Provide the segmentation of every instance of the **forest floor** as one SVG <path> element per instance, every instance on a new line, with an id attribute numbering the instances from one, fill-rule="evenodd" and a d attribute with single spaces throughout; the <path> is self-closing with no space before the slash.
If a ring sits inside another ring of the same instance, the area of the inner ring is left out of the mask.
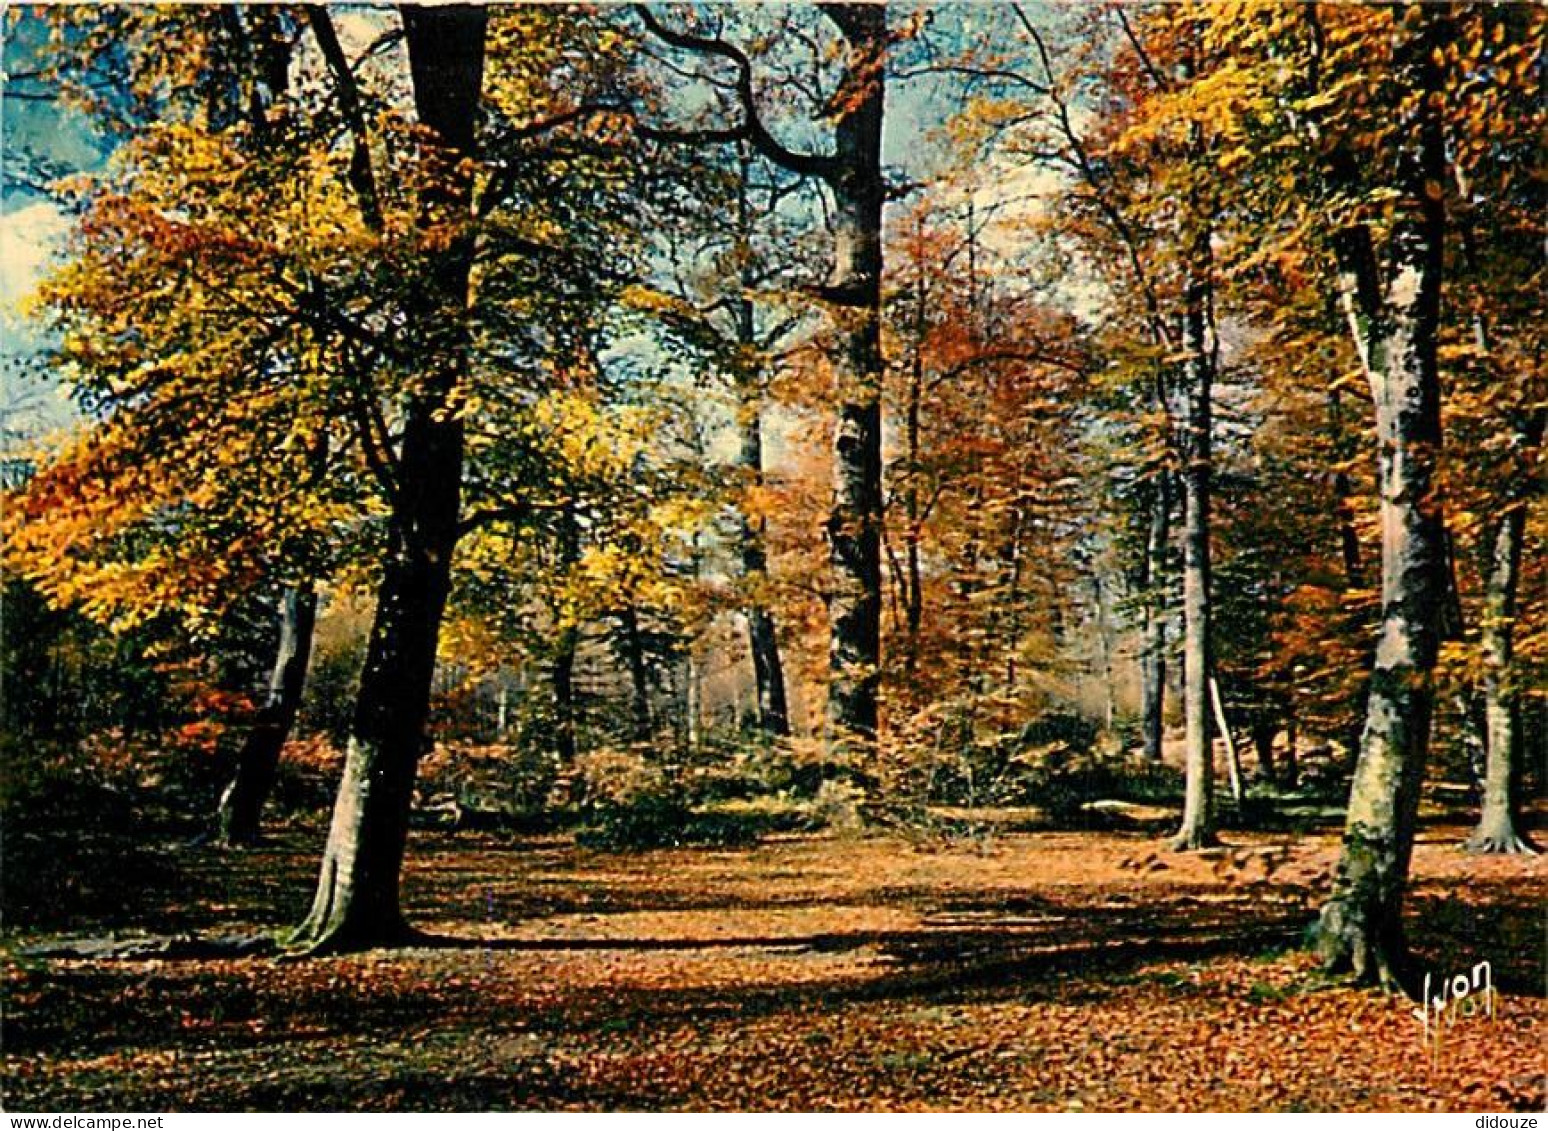
<path id="1" fill-rule="evenodd" d="M 1299 943 L 1337 857 L 1336 835 L 1229 834 L 1230 850 L 1205 857 L 1172 855 L 1141 833 L 1009 833 L 929 846 L 890 837 L 786 837 L 745 849 L 600 853 L 552 839 L 422 832 L 413 837 L 404 894 L 411 919 L 444 944 L 329 959 L 103 960 L 26 957 L 24 947 L 67 935 L 270 930 L 299 919 L 310 892 L 322 829 L 292 826 L 255 851 L 144 845 L 133 859 L 78 860 L 49 903 L 9 915 L 5 942 L 4 1107 L 13 1110 L 661 1109 L 1542 1110 L 1545 1102 L 1544 908 L 1548 906 L 1548 860 L 1468 858 L 1454 849 L 1465 828 L 1442 823 L 1422 829 L 1409 908 L 1416 952 L 1438 982 L 1488 960 L 1500 995 L 1494 1017 L 1452 1009 L 1438 1057 L 1427 1056 L 1411 1002 L 1321 983 Z"/>

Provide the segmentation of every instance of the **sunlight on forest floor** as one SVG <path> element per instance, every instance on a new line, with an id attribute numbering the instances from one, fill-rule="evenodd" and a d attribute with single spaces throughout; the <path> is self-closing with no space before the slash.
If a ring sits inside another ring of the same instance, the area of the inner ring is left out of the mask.
<path id="1" fill-rule="evenodd" d="M 1542 921 L 1548 862 L 1518 858 L 1470 859 L 1455 851 L 1461 826 L 1421 830 L 1410 915 L 1418 953 L 1439 979 L 1488 959 L 1502 993 L 1496 1017 L 1459 1016 L 1430 1064 L 1409 1002 L 1316 984 L 1310 959 L 1294 948 L 1336 858 L 1336 837 L 1230 836 L 1231 849 L 1208 856 L 1174 856 L 1145 836 L 1084 833 L 1014 834 L 921 849 L 892 838 L 789 838 L 734 852 L 690 849 L 605 855 L 560 840 L 417 834 L 404 891 L 411 919 L 446 945 L 311 961 L 102 961 L 7 958 L 5 1104 L 15 1108 L 1018 1109 L 1541 1109 L 1545 1099 Z M 173 850 L 112 922 L 137 930 L 225 932 L 282 926 L 308 899 L 320 830 L 291 828 L 259 851 Z M 10 946 L 102 928 L 102 922 L 42 922 L 18 934 L 12 917 Z"/>

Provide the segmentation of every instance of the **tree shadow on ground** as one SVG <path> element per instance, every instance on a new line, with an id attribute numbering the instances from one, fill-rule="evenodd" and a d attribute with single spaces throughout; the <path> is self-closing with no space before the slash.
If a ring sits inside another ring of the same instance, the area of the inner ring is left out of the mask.
<path id="1" fill-rule="evenodd" d="M 205 1037 L 257 1057 L 278 1038 L 296 1063 L 284 1072 L 207 1077 L 194 1097 L 172 1082 L 152 1081 L 172 1106 L 239 1109 L 401 1107 L 444 1110 L 584 1107 L 615 1110 L 661 1109 L 683 1103 L 682 1094 L 651 1080 L 577 1081 L 547 1055 L 503 1056 L 497 1068 L 466 1057 L 436 1070 L 400 1047 L 371 1060 L 377 1040 L 429 1019 L 476 1045 L 524 1048 L 512 1042 L 539 1040 L 547 1050 L 584 1033 L 663 1032 L 781 1016 L 844 1015 L 850 1008 L 880 1005 L 893 1017 L 921 1007 L 1048 1002 L 1079 1006 L 1122 999 L 1158 963 L 1204 963 L 1226 955 L 1257 955 L 1294 945 L 1307 923 L 1304 914 L 1221 910 L 1202 923 L 1143 908 L 1126 911 L 1095 909 L 1085 918 L 1028 926 L 1026 907 L 1018 905 L 1011 926 L 959 925 L 965 916 L 995 914 L 1005 900 L 957 900 L 946 924 L 918 929 L 672 939 L 655 938 L 495 939 L 427 936 L 424 947 L 383 955 L 389 961 L 434 960 L 446 951 L 467 953 L 465 968 L 476 968 L 478 955 L 562 954 L 609 950 L 641 954 L 742 950 L 774 955 L 873 955 L 876 968 L 782 986 L 735 984 L 676 987 L 572 984 L 534 1001 L 491 1002 L 487 983 L 425 985 L 403 990 L 330 976 L 278 989 L 268 983 L 280 970 L 267 963 L 234 964 L 252 973 L 248 982 L 213 984 L 203 963 L 167 963 L 145 975 L 139 964 L 82 964 L 52 972 L 61 991 L 90 1006 L 97 1023 L 89 1041 L 71 1040 L 76 1050 L 101 1052 L 120 1047 L 174 1050 L 188 1043 L 175 1017 L 218 1017 L 219 1025 Z M 1478 926 L 1529 925 L 1541 918 L 1529 900 L 1487 902 Z M 31 1009 L 7 1029 L 11 1052 L 46 1046 L 68 1035 L 35 1028 Z M 1515 981 L 1508 965 L 1496 982 L 1504 991 L 1541 993 L 1540 986 Z M 363 1058 L 348 1073 L 306 1067 L 352 1054 Z M 1207 986 L 1168 980 L 1168 994 L 1212 994 Z M 1080 899 L 1072 899 L 1037 904 L 1073 911 Z M 1448 937 L 1428 928 L 1421 932 L 1431 944 Z M 149 977 L 148 994 L 125 993 Z M 272 1037 L 253 1031 L 249 1022 L 260 1019 Z M 311 965 L 337 971 L 337 959 Z M 139 1102 L 154 1106 L 154 1091 Z"/>
<path id="2" fill-rule="evenodd" d="M 962 1000 L 1039 1000 L 1077 980 L 1088 997 L 1106 998 L 1154 964 L 1271 952 L 1300 944 L 1312 915 L 1302 900 L 1264 901 L 1259 892 L 1203 905 L 1186 895 L 1157 904 L 1102 906 L 1101 898 L 1074 886 L 1055 897 L 1035 894 L 972 897 L 959 893 L 917 928 L 671 937 L 481 938 L 426 934 L 413 947 L 382 953 L 387 961 L 433 960 L 439 952 L 466 952 L 476 972 L 478 954 L 544 956 L 598 952 L 665 956 L 722 953 L 749 964 L 815 956 L 846 956 L 863 962 L 866 969 L 769 987 L 736 983 L 675 988 L 668 994 L 649 987 L 574 985 L 536 1006 L 482 1023 L 560 1032 L 580 1024 L 654 1026 L 691 1018 L 754 1017 L 789 1009 L 830 1008 L 861 1002 L 936 1004 Z M 239 1023 L 261 1019 L 272 1029 L 366 1034 L 397 1029 L 413 1016 L 484 1016 L 489 1007 L 477 978 L 458 985 L 428 983 L 392 988 L 325 978 L 266 988 L 257 974 L 249 987 L 219 989 L 200 980 L 203 963 L 161 962 L 147 975 L 137 963 L 81 963 L 48 970 L 48 994 L 71 997 L 74 1008 L 53 1017 L 44 1009 L 13 1013 L 6 1044 L 17 1052 L 67 1041 L 91 1047 L 175 1047 L 183 1040 L 173 1019 L 210 1007 L 237 1042 L 265 1040 L 261 1031 L 244 1032 Z M 1482 943 L 1535 938 L 1541 909 L 1496 883 L 1482 887 L 1453 915 L 1442 897 L 1416 897 L 1415 943 L 1437 969 L 1468 968 L 1481 956 L 1492 957 L 1496 987 L 1505 992 L 1542 998 L 1542 958 L 1530 948 L 1484 955 Z M 89 1034 L 73 1029 L 82 1008 L 95 1017 Z"/>
<path id="3" fill-rule="evenodd" d="M 520 1052 L 534 1036 L 551 1050 L 607 1047 L 608 1034 L 658 1034 L 774 1021 L 774 1027 L 865 1016 L 901 1017 L 922 1008 L 1030 1003 L 1129 1008 L 1129 995 L 1160 984 L 1169 998 L 1215 993 L 1207 984 L 1177 977 L 1176 965 L 1278 953 L 1299 943 L 1322 894 L 1321 884 L 1272 879 L 1176 879 L 1183 867 L 1144 880 L 1113 862 L 1152 840 L 1108 837 L 1101 841 L 1107 872 L 1088 883 L 1042 882 L 1010 874 L 896 870 L 892 880 L 948 875 L 950 880 L 833 884 L 821 879 L 850 857 L 828 845 L 816 860 L 799 845 L 746 853 L 608 857 L 577 852 L 551 838 L 513 842 L 440 837 L 418 846 L 409 910 L 442 932 L 405 949 L 284 964 L 265 958 L 223 959 L 193 950 L 186 961 L 13 960 L 7 979 L 6 1055 L 70 1063 L 67 1095 L 21 1079 L 16 1101 L 53 1106 L 220 1108 L 662 1108 L 685 1101 L 653 1081 L 576 1081 L 559 1059 Z M 1412 938 L 1425 967 L 1447 975 L 1489 958 L 1497 987 L 1508 993 L 1543 997 L 1540 886 L 1504 872 L 1417 883 L 1410 902 Z M 123 895 L 136 923 L 202 929 L 275 920 L 279 895 L 303 903 L 314 875 L 313 828 L 288 833 L 257 852 L 167 851 L 155 883 Z M 93 1064 L 179 1058 L 190 1053 L 215 1057 L 184 1080 L 140 1069 L 116 1074 Z M 1081 850 L 1056 838 L 1035 843 L 1033 855 Z M 514 1050 L 495 1067 L 480 1058 L 484 1048 Z M 442 1064 L 431 1069 L 419 1046 L 428 1040 Z"/>
<path id="4" fill-rule="evenodd" d="M 572 986 L 534 1010 L 513 1008 L 504 1016 L 488 1016 L 487 988 L 472 979 L 461 985 L 431 984 L 395 989 L 333 979 L 288 985 L 282 995 L 268 992 L 262 982 L 205 982 L 201 962 L 159 962 L 147 973 L 139 963 L 79 963 L 49 971 L 50 995 L 70 996 L 70 1011 L 27 1010 L 13 1015 L 7 1027 L 7 1049 L 21 1053 L 68 1041 L 76 1049 L 100 1051 L 131 1044 L 139 1048 L 176 1048 L 186 1043 L 185 1018 L 217 1012 L 225 1041 L 259 1044 L 268 1038 L 243 1023 L 264 1019 L 264 1029 L 368 1035 L 401 1029 L 409 1018 L 479 1016 L 485 1030 L 568 1032 L 580 1027 L 650 1028 L 690 1020 L 749 1019 L 786 1011 L 870 1003 L 934 1005 L 963 1001 L 1044 1000 L 1057 990 L 1068 1001 L 1068 981 L 1078 979 L 1090 1000 L 1105 998 L 1146 966 L 1162 961 L 1202 961 L 1224 954 L 1250 954 L 1294 944 L 1305 922 L 1297 915 L 1224 930 L 1224 924 L 1144 925 L 1114 919 L 1083 935 L 994 929 L 837 932 L 790 936 L 744 936 L 675 939 L 637 938 L 549 940 L 465 938 L 427 935 L 407 950 L 383 952 L 399 959 L 450 951 L 496 955 L 514 953 L 752 951 L 751 962 L 806 955 L 870 955 L 875 969 L 769 987 L 739 983 L 674 988 L 669 994 L 644 985 Z M 79 1029 L 81 1012 L 94 1017 L 89 1030 Z"/>

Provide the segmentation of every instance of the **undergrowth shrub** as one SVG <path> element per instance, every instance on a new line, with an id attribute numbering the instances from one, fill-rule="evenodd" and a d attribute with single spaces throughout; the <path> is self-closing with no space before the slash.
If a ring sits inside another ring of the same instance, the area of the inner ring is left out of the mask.
<path id="1" fill-rule="evenodd" d="M 329 813 L 342 772 L 344 756 L 341 747 L 335 744 L 327 734 L 317 733 L 288 741 L 282 752 L 266 815 L 270 817 L 292 817 Z"/>
<path id="2" fill-rule="evenodd" d="M 613 850 L 691 845 L 733 846 L 753 843 L 771 832 L 813 828 L 812 807 L 786 803 L 763 788 L 750 792 L 753 772 L 744 765 L 737 776 L 700 773 L 696 767 L 664 763 L 645 750 L 625 748 L 598 750 L 581 756 L 577 766 L 580 823 L 576 840 L 583 845 Z M 737 783 L 734 791 L 726 789 L 728 780 Z"/>

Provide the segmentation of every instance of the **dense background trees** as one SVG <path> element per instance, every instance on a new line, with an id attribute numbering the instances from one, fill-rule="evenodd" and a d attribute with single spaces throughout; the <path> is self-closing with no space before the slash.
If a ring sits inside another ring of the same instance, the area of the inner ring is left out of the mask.
<path id="1" fill-rule="evenodd" d="M 104 163 L 67 177 L 32 138 L 37 182 L 9 190 L 62 209 L 71 232 L 38 295 L 49 338 L 33 361 L 70 391 L 76 414 L 62 429 L 8 429 L 6 681 L 7 736 L 28 746 L 38 781 L 103 749 L 180 751 L 190 806 L 221 807 L 224 837 L 250 841 L 292 737 L 344 756 L 315 904 L 295 943 L 320 950 L 400 938 L 398 879 L 411 820 L 450 809 L 458 819 L 578 820 L 599 837 L 741 836 L 737 821 L 935 820 L 943 806 L 1036 805 L 1056 819 L 1094 819 L 1087 803 L 1115 796 L 1181 802 L 1180 849 L 1293 796 L 1348 804 L 1345 861 L 1322 921 L 1326 955 L 1368 977 L 1402 979 L 1401 896 L 1425 768 L 1478 790 L 1477 851 L 1530 851 L 1516 816 L 1544 734 L 1541 558 L 1542 12 L 1532 7 L 1214 4 L 1069 7 L 820 5 L 353 9 L 290 5 L 9 11 L 8 65 L 32 115 L 88 124 Z"/>

